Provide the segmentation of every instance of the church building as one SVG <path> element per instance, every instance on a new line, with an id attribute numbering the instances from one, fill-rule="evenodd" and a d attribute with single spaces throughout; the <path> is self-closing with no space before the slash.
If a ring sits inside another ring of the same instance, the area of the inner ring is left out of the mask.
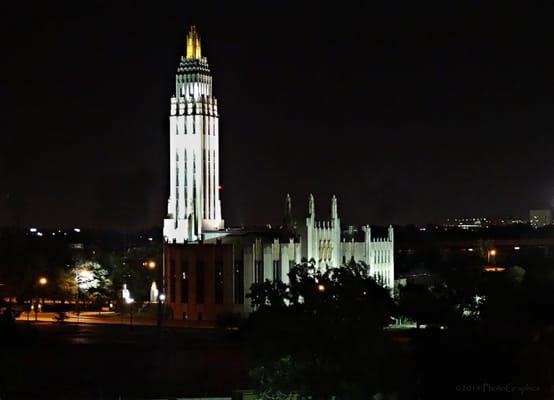
<path id="1" fill-rule="evenodd" d="M 287 281 L 290 268 L 304 260 L 312 260 L 319 268 L 338 267 L 353 260 L 367 264 L 370 276 L 392 291 L 394 286 L 394 233 L 391 225 L 385 237 L 373 237 L 370 226 L 366 224 L 359 229 L 342 230 L 339 214 L 338 200 L 334 195 L 330 201 L 330 219 L 316 219 L 314 197 L 309 195 L 305 217 L 295 223 L 292 212 L 291 197 L 286 194 L 283 224 L 280 228 L 240 229 L 225 228 L 219 194 L 219 122 L 218 103 L 212 91 L 212 77 L 207 58 L 203 57 L 199 35 L 194 25 L 189 31 L 186 40 L 186 55 L 182 56 L 177 70 L 175 92 L 170 101 L 169 162 L 170 191 L 163 228 L 164 244 L 164 291 L 174 319 L 202 320 L 213 321 L 222 316 L 231 314 L 245 316 L 252 310 L 246 296 L 252 283 L 274 280 Z"/>

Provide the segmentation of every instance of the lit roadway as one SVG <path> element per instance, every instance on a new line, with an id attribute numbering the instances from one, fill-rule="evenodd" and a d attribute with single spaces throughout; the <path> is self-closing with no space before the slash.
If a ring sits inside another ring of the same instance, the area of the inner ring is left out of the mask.
<path id="1" fill-rule="evenodd" d="M 154 318 L 148 318 L 133 316 L 131 320 L 129 313 L 121 314 L 107 311 L 100 314 L 96 311 L 89 311 L 87 312 L 81 312 L 79 316 L 75 313 L 66 313 L 67 317 L 64 322 L 71 323 L 100 324 L 121 325 L 121 324 L 128 325 L 130 324 L 140 326 L 156 326 L 158 321 Z M 164 326 L 177 327 L 185 327 L 206 328 L 213 327 L 213 323 L 202 321 L 192 321 L 166 320 L 162 322 Z M 41 322 L 47 322 L 51 323 L 56 322 L 57 313 L 53 312 L 38 312 L 36 321 Z M 19 321 L 24 321 L 35 322 L 35 316 L 34 312 L 28 313 L 24 312 L 16 319 Z"/>
<path id="2" fill-rule="evenodd" d="M 122 319 L 120 315 L 113 312 L 102 312 L 99 316 L 98 312 L 81 312 L 79 316 L 75 313 L 66 313 L 67 317 L 64 321 L 75 323 L 80 322 L 85 323 L 118 324 L 122 324 Z M 56 320 L 57 313 L 53 312 L 38 312 L 36 320 L 42 322 L 55 322 Z M 27 319 L 32 322 L 35 321 L 35 313 L 30 311 L 27 318 L 27 312 L 23 312 L 17 319 L 20 321 L 27 321 Z M 129 315 L 125 315 L 123 319 L 123 323 L 127 322 L 129 324 Z M 135 323 L 137 319 L 133 318 L 133 323 Z"/>

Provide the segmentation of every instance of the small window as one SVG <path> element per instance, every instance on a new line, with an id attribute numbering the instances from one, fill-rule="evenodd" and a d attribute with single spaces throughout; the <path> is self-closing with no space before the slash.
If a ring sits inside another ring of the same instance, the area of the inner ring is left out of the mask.
<path id="1" fill-rule="evenodd" d="M 204 304 L 205 279 L 204 274 L 204 265 L 202 261 L 197 262 L 196 275 L 196 303 L 199 304 Z"/>

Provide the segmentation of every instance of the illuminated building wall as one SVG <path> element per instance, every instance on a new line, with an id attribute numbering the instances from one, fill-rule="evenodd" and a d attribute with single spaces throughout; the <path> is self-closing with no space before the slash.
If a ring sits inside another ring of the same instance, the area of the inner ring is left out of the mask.
<path id="1" fill-rule="evenodd" d="M 187 36 L 187 53 L 181 58 L 176 77 L 176 93 L 170 100 L 170 192 L 163 231 L 165 240 L 174 243 L 182 243 L 199 240 L 204 232 L 215 231 L 224 227 L 219 196 L 219 117 L 216 98 L 212 94 L 212 76 L 206 58 L 201 56 L 200 37 L 193 26 Z"/>
<path id="2" fill-rule="evenodd" d="M 286 197 L 284 222 L 280 230 L 260 229 L 252 231 L 241 229 L 224 229 L 219 196 L 219 119 L 217 101 L 212 94 L 212 79 L 206 58 L 202 56 L 199 36 L 193 26 L 187 36 L 186 55 L 182 57 L 177 73 L 175 93 L 170 102 L 170 189 L 167 216 L 164 220 L 164 293 L 176 319 L 213 320 L 221 313 L 239 313 L 243 316 L 252 310 L 247 296 L 252 284 L 270 280 L 287 281 L 290 268 L 305 259 L 314 260 L 318 268 L 338 267 L 352 260 L 362 262 L 369 266 L 369 274 L 383 285 L 392 289 L 394 285 L 393 229 L 389 227 L 387 238 L 372 238 L 370 226 L 364 226 L 364 240 L 343 240 L 336 196 L 331 199 L 331 220 L 316 220 L 314 198 L 310 195 L 307 215 L 297 227 L 292 218 L 290 195 Z"/>
<path id="3" fill-rule="evenodd" d="M 364 237 L 363 241 L 346 240 L 342 238 L 342 230 L 338 210 L 338 203 L 335 195 L 331 200 L 331 216 L 330 220 L 317 221 L 315 215 L 315 201 L 313 195 L 309 195 L 308 214 L 303 225 L 300 229 L 302 257 L 308 260 L 314 260 L 320 268 L 340 266 L 352 260 L 366 264 L 369 268 L 369 274 L 377 281 L 390 289 L 394 289 L 394 234 L 392 226 L 389 226 L 387 237 L 379 238 L 372 238 L 370 225 L 363 226 Z"/>

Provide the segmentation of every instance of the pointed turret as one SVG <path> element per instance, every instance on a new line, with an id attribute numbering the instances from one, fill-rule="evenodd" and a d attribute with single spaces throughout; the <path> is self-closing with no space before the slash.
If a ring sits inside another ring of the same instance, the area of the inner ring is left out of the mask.
<path id="1" fill-rule="evenodd" d="M 284 217 L 287 221 L 291 219 L 291 199 L 290 194 L 287 193 L 285 201 L 285 210 Z"/>
<path id="2" fill-rule="evenodd" d="M 333 219 L 337 219 L 338 217 L 338 212 L 337 199 L 335 195 L 333 195 L 331 201 L 331 218 Z"/>
<path id="3" fill-rule="evenodd" d="M 289 194 L 287 194 L 285 200 L 285 207 L 282 228 L 281 226 L 283 237 L 289 237 L 293 233 L 295 228 L 292 216 L 291 205 L 291 198 Z"/>
<path id="4" fill-rule="evenodd" d="M 312 217 L 315 217 L 315 203 L 313 194 L 310 194 L 309 196 L 308 215 Z"/>
<path id="5" fill-rule="evenodd" d="M 186 59 L 196 59 L 201 60 L 201 47 L 200 38 L 197 31 L 195 26 L 193 24 L 189 30 L 186 40 L 187 49 L 186 50 Z"/>

